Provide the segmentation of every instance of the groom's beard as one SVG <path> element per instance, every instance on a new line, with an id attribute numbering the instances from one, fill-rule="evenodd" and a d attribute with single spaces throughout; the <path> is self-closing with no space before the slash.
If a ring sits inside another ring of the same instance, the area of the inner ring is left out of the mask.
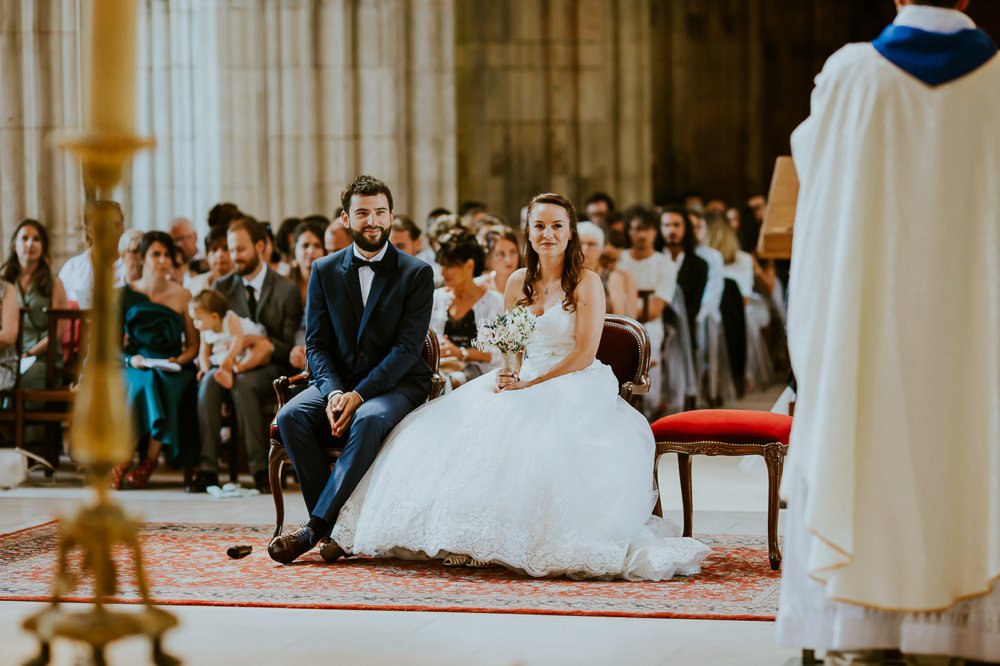
<path id="1" fill-rule="evenodd" d="M 355 244 L 362 250 L 368 252 L 376 252 L 380 251 L 387 241 L 391 231 L 391 226 L 381 230 L 381 234 L 374 240 L 370 240 L 364 233 L 364 230 L 358 231 L 351 227 L 347 227 Z"/>

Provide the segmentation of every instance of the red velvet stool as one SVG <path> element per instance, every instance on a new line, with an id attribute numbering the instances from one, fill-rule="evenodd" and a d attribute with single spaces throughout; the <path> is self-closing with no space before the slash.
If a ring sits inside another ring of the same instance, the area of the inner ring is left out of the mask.
<path id="1" fill-rule="evenodd" d="M 654 476 L 659 456 L 667 452 L 677 452 L 684 520 L 684 536 L 692 536 L 691 454 L 714 455 L 736 456 L 761 455 L 764 459 L 768 474 L 768 546 L 771 569 L 780 569 L 781 555 L 778 547 L 777 530 L 779 503 L 778 493 L 792 422 L 791 417 L 774 413 L 744 410 L 695 410 L 664 417 L 651 425 L 657 445 L 654 466 Z M 662 516 L 662 507 L 658 500 L 655 513 Z"/>

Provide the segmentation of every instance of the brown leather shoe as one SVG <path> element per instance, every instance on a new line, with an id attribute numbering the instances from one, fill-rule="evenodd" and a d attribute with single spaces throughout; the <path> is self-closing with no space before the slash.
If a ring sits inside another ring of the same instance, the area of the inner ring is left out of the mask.
<path id="1" fill-rule="evenodd" d="M 279 563 L 288 564 L 317 545 L 312 530 L 307 526 L 303 526 L 292 532 L 278 536 L 272 539 L 267 548 L 268 553 L 271 558 Z"/>
<path id="2" fill-rule="evenodd" d="M 326 564 L 331 564 L 338 560 L 347 556 L 347 554 L 332 538 L 321 542 L 319 553 Z"/>

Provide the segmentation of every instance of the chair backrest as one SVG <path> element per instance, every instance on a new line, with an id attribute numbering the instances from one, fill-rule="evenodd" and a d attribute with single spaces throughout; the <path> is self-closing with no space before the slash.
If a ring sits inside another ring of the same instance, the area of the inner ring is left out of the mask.
<path id="1" fill-rule="evenodd" d="M 639 312 L 640 321 L 648 321 L 649 319 L 650 302 L 655 290 L 648 289 L 643 290 L 638 290 L 637 294 L 640 301 Z"/>
<path id="2" fill-rule="evenodd" d="M 440 347 L 439 342 L 435 333 L 432 329 L 428 329 L 421 352 L 422 358 L 428 365 L 433 373 L 438 373 L 440 368 Z"/>
<path id="3" fill-rule="evenodd" d="M 48 389 L 61 388 L 79 380 L 81 361 L 85 355 L 85 337 L 88 326 L 88 311 L 72 308 L 44 308 L 47 318 L 49 344 L 45 352 L 46 372 L 46 381 L 44 386 Z M 60 328 L 64 329 L 60 337 Z"/>
<path id="4" fill-rule="evenodd" d="M 597 355 L 597 359 L 609 366 L 618 380 L 622 397 L 635 407 L 641 395 L 633 389 L 637 387 L 649 387 L 650 343 L 646 331 L 638 322 L 630 318 L 618 315 L 606 315 Z"/>

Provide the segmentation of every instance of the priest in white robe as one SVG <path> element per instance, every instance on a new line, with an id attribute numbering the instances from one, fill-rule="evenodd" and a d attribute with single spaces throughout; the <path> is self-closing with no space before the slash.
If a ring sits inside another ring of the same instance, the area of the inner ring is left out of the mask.
<path id="1" fill-rule="evenodd" d="M 900 649 L 912 663 L 1000 662 L 1000 441 L 1000 61 L 995 44 L 963 12 L 969 1 L 895 0 L 900 10 L 896 20 L 875 42 L 849 45 L 832 55 L 817 78 L 809 117 L 792 135 L 792 149 L 800 180 L 791 274 L 787 337 L 799 391 L 784 484 L 788 505 L 783 583 L 777 629 L 781 644 L 832 651 L 826 663 L 881 663 L 885 649 Z"/>

